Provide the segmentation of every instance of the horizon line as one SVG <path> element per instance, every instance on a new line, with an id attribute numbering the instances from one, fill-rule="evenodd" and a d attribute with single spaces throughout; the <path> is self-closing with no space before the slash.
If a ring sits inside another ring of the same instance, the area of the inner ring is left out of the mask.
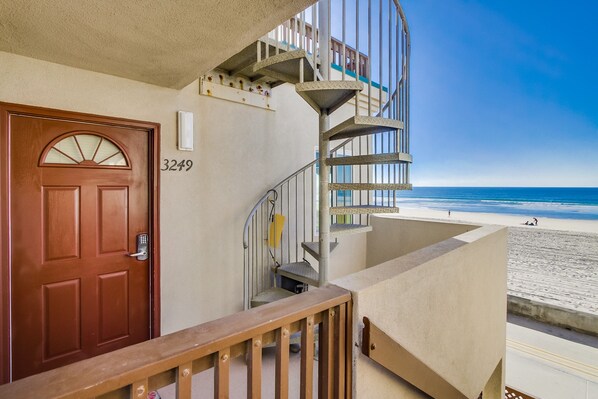
<path id="1" fill-rule="evenodd" d="M 438 188 L 593 188 L 598 189 L 598 186 L 521 186 L 517 185 L 511 186 L 486 186 L 464 185 L 420 185 L 412 184 L 413 187 L 428 188 L 433 188 L 431 187 Z"/>

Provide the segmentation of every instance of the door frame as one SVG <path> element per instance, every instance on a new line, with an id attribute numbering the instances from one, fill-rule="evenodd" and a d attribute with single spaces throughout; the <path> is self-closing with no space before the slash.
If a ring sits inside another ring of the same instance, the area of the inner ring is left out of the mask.
<path id="1" fill-rule="evenodd" d="M 11 369 L 11 294 L 10 290 L 11 248 L 10 225 L 11 227 L 10 198 L 11 183 L 10 178 L 10 115 L 22 115 L 61 120 L 128 128 L 147 131 L 149 136 L 148 159 L 149 217 L 150 235 L 152 239 L 149 286 L 150 314 L 150 339 L 160 337 L 160 236 L 159 203 L 160 124 L 157 123 L 53 109 L 34 106 L 0 102 L 0 384 L 10 383 Z"/>

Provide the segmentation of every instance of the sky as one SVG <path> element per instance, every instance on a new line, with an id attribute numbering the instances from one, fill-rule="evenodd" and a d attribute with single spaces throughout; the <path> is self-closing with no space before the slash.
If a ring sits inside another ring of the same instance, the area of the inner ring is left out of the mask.
<path id="1" fill-rule="evenodd" d="M 573 0 L 566 2 L 549 0 L 401 0 L 411 31 L 411 152 L 414 158 L 410 180 L 416 186 L 485 186 L 598 187 L 598 0 Z"/>

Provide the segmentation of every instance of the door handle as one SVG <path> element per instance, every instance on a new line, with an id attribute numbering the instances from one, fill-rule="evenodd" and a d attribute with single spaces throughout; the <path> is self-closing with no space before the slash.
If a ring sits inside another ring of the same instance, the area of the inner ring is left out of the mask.
<path id="1" fill-rule="evenodd" d="M 148 255 L 146 251 L 142 251 L 140 252 L 135 253 L 131 254 L 128 254 L 129 257 L 140 257 Z"/>
<path id="2" fill-rule="evenodd" d="M 136 246 L 137 244 L 136 252 L 131 254 L 127 254 L 127 256 L 132 257 L 136 257 L 140 261 L 147 260 L 148 258 L 149 235 L 146 233 L 139 233 L 136 238 Z"/>

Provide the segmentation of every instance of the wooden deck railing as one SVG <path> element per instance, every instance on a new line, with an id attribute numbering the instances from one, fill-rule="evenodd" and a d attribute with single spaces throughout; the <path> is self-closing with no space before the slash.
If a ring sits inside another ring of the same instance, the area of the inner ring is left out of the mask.
<path id="1" fill-rule="evenodd" d="M 318 325 L 319 355 L 318 364 L 318 398 L 351 398 L 351 336 L 352 316 L 351 293 L 336 286 L 327 286 L 295 296 L 113 352 L 1 386 L 0 397 L 14 399 L 37 398 L 147 398 L 148 392 L 175 383 L 177 399 L 191 398 L 193 374 L 214 367 L 214 398 L 227 398 L 229 393 L 229 367 L 231 358 L 247 354 L 247 398 L 261 397 L 262 346 L 276 342 L 275 398 L 288 398 L 290 335 L 301 330 L 301 398 L 311 398 L 313 383 L 315 326 Z"/>
<path id="2" fill-rule="evenodd" d="M 369 65 L 368 56 L 361 52 L 359 54 L 359 59 L 357 56 L 357 50 L 351 46 L 345 45 L 343 58 L 343 43 L 333 37 L 331 40 L 331 62 L 343 68 L 343 62 L 346 71 L 356 73 L 357 69 L 356 62 L 357 58 L 359 61 L 359 74 L 367 79 L 369 79 L 370 74 L 368 69 Z"/>
<path id="3" fill-rule="evenodd" d="M 342 68 L 344 66 L 346 71 L 356 73 L 357 69 L 357 58 L 359 61 L 359 74 L 369 80 L 369 63 L 368 56 L 360 51 L 359 58 L 357 56 L 357 50 L 345 43 L 343 51 L 343 42 L 335 37 L 331 37 L 330 51 L 331 55 L 330 59 L 331 63 L 337 65 Z M 313 52 L 313 33 L 312 25 L 300 19 L 293 17 L 286 24 L 284 32 L 281 39 L 286 42 L 291 43 L 296 46 L 296 42 L 303 41 L 305 46 L 305 50 L 309 53 Z"/>

